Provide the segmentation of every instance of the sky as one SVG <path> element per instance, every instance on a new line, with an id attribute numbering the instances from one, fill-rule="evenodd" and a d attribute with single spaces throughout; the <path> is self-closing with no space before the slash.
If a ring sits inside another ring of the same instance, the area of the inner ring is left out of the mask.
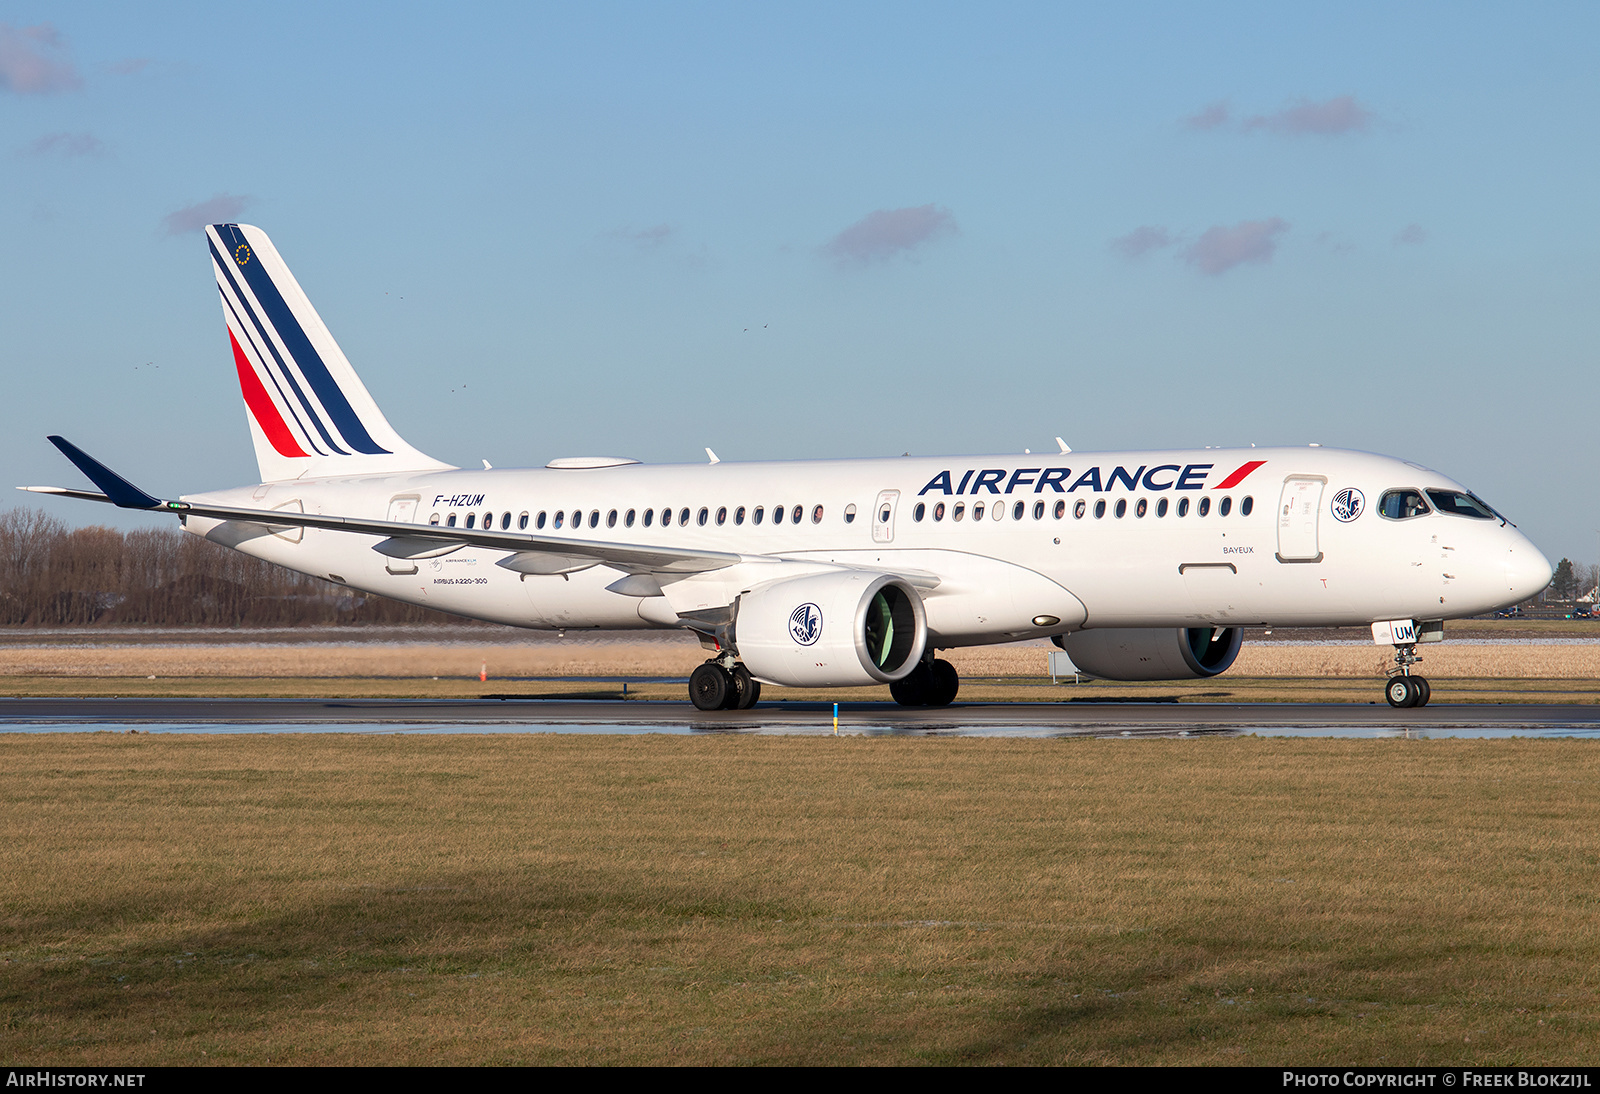
<path id="1" fill-rule="evenodd" d="M 1458 478 L 1515 521 L 1553 559 L 1600 560 L 1600 515 L 1588 499 L 1600 446 L 1596 330 L 1600 6 L 1585 4 L 466 4 L 462 5 L 0 3 L 0 465 L 11 484 L 83 485 L 44 437 L 57 431 L 164 497 L 258 480 L 201 227 L 219 219 L 256 224 L 269 234 L 393 425 L 417 448 L 456 465 L 538 466 L 557 456 L 605 454 L 665 462 L 732 460 L 1052 451 L 1058 434 L 1076 450 L 1315 443 L 1400 455 Z M 157 517 L 16 494 L 71 524 L 150 525 Z"/>

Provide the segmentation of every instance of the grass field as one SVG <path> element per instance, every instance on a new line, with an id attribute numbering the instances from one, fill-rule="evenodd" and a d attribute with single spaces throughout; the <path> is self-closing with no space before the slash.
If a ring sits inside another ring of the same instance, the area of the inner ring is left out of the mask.
<path id="1" fill-rule="evenodd" d="M 1086 740 L 502 736 L 173 736 L 0 734 L 0 1053 L 7 1063 L 1066 1063 L 1593 1064 L 1600 1053 L 1600 753 L 1585 741 Z"/>

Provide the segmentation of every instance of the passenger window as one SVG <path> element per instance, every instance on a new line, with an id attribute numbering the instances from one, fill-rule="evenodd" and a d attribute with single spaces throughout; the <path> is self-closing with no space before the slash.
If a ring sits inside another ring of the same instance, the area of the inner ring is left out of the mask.
<path id="1" fill-rule="evenodd" d="M 687 526 L 690 520 L 690 508 L 684 507 L 680 509 L 678 516 L 678 524 L 681 526 Z"/>
<path id="2" fill-rule="evenodd" d="M 926 508 L 924 503 L 918 502 L 913 509 L 913 520 L 917 522 L 922 521 L 926 513 Z"/>
<path id="3" fill-rule="evenodd" d="M 1430 510 L 1420 491 L 1412 489 L 1398 489 L 1385 492 L 1380 499 L 1379 504 L 1380 515 L 1389 519 L 1400 520 L 1427 514 Z"/>
<path id="4" fill-rule="evenodd" d="M 803 505 L 795 505 L 791 514 L 791 522 L 795 524 L 801 523 L 803 512 Z"/>
<path id="5" fill-rule="evenodd" d="M 1253 508 L 1253 497 L 1247 496 L 1241 500 L 1240 510 L 1241 515 L 1247 517 L 1251 515 Z"/>
<path id="6" fill-rule="evenodd" d="M 773 507 L 772 516 L 772 523 L 775 525 L 782 524 L 785 511 L 783 505 Z"/>
<path id="7" fill-rule="evenodd" d="M 563 526 L 565 513 L 559 510 L 555 512 L 553 522 L 553 528 L 559 531 Z"/>
<path id="8" fill-rule="evenodd" d="M 469 513 L 466 518 L 465 526 L 468 530 L 474 527 L 475 518 L 475 514 Z"/>
<path id="9" fill-rule="evenodd" d="M 697 521 L 700 526 L 704 526 L 707 522 L 709 518 L 709 511 L 707 507 L 700 507 L 697 517 Z"/>
<path id="10" fill-rule="evenodd" d="M 630 508 L 626 513 L 624 520 L 625 524 L 625 527 L 632 528 L 636 519 L 636 512 L 634 509 Z"/>
<path id="11" fill-rule="evenodd" d="M 759 506 L 754 509 L 752 517 L 753 524 L 758 525 L 762 524 L 764 513 L 764 507 Z"/>
<path id="12" fill-rule="evenodd" d="M 1063 499 L 1056 501 L 1053 514 L 1055 519 L 1059 520 L 1064 517 L 1066 510 L 1066 501 Z"/>
<path id="13" fill-rule="evenodd" d="M 1020 521 L 1023 517 L 1026 510 L 1026 503 L 1018 500 L 1013 507 L 1013 519 Z"/>
<path id="14" fill-rule="evenodd" d="M 746 509 L 743 505 L 735 510 L 734 521 L 736 526 L 744 524 L 746 516 Z"/>
<path id="15" fill-rule="evenodd" d="M 1231 497 L 1224 497 L 1219 504 L 1219 515 L 1226 518 L 1230 513 L 1232 506 Z"/>
<path id="16" fill-rule="evenodd" d="M 1073 511 L 1075 519 L 1081 519 L 1085 516 L 1086 510 L 1086 502 L 1080 499 L 1075 502 Z"/>
<path id="17" fill-rule="evenodd" d="M 852 524 L 857 512 L 856 506 L 852 503 L 847 506 L 844 512 L 844 519 L 846 524 Z"/>
<path id="18" fill-rule="evenodd" d="M 441 521 L 440 513 L 433 513 L 430 518 L 429 524 L 433 526 L 438 526 Z"/>
<path id="19" fill-rule="evenodd" d="M 508 530 L 512 519 L 512 514 L 508 511 L 502 515 L 501 522 L 501 530 Z"/>
<path id="20" fill-rule="evenodd" d="M 1158 518 L 1165 517 L 1168 511 L 1169 503 L 1167 498 L 1162 498 L 1158 500 L 1156 511 Z"/>
<path id="21" fill-rule="evenodd" d="M 598 510 L 594 510 L 590 512 L 589 525 L 590 528 L 597 528 L 600 520 L 600 514 Z"/>
<path id="22" fill-rule="evenodd" d="M 942 521 L 945 513 L 945 505 L 942 501 L 934 505 L 933 518 L 934 522 Z"/>
<path id="23" fill-rule="evenodd" d="M 1033 518 L 1036 520 L 1042 519 L 1045 512 L 1045 504 L 1042 499 L 1035 502 L 1033 509 Z"/>
<path id="24" fill-rule="evenodd" d="M 571 519 L 571 526 L 575 529 L 581 528 L 583 517 L 581 510 L 574 510 Z"/>
<path id="25" fill-rule="evenodd" d="M 1127 499 L 1118 499 L 1115 505 L 1114 513 L 1116 518 L 1120 519 L 1124 517 L 1127 511 Z"/>
<path id="26" fill-rule="evenodd" d="M 954 506 L 952 512 L 952 520 L 958 522 L 962 520 L 965 514 L 965 504 L 957 502 Z"/>
<path id="27" fill-rule="evenodd" d="M 1202 497 L 1199 501 L 1197 512 L 1199 517 L 1206 517 L 1210 509 L 1210 497 Z"/>
<path id="28" fill-rule="evenodd" d="M 973 510 L 973 518 L 976 522 L 982 520 L 985 512 L 985 503 L 981 502 L 974 503 Z"/>
<path id="29" fill-rule="evenodd" d="M 519 522 L 518 524 L 519 530 L 526 530 L 529 522 L 529 513 L 523 512 L 519 517 Z"/>
<path id="30" fill-rule="evenodd" d="M 1005 505 L 1001 502 L 997 502 L 991 506 L 991 519 L 995 521 L 999 521 L 1003 519 L 1005 514 Z"/>
<path id="31" fill-rule="evenodd" d="M 643 514 L 642 522 L 644 527 L 648 528 L 652 526 L 654 515 L 654 509 L 646 509 Z"/>
<path id="32" fill-rule="evenodd" d="M 1098 499 L 1094 508 L 1094 515 L 1096 519 L 1102 519 L 1105 515 L 1107 504 L 1104 499 Z"/>
<path id="33" fill-rule="evenodd" d="M 716 516 L 716 522 L 719 527 L 726 523 L 728 512 L 726 507 L 719 507 Z"/>
<path id="34" fill-rule="evenodd" d="M 1136 503 L 1135 512 L 1136 517 L 1141 518 L 1147 516 L 1148 506 L 1148 499 L 1140 497 Z"/>
<path id="35" fill-rule="evenodd" d="M 824 507 L 821 505 L 816 505 L 813 509 L 811 517 L 813 524 L 818 524 L 822 521 L 824 514 Z"/>
<path id="36" fill-rule="evenodd" d="M 615 509 L 611 509 L 607 515 L 606 522 L 608 528 L 614 528 L 617 522 L 618 516 L 618 511 Z"/>
<path id="37" fill-rule="evenodd" d="M 661 523 L 663 527 L 669 527 L 672 522 L 672 510 L 669 508 L 663 508 L 661 511 Z"/>
<path id="38" fill-rule="evenodd" d="M 457 515 L 453 513 L 448 515 L 446 522 L 446 527 L 455 527 L 457 522 Z"/>
<path id="39" fill-rule="evenodd" d="M 1181 518 L 1187 516 L 1189 511 L 1190 505 L 1190 500 L 1187 497 L 1179 499 L 1177 510 L 1177 516 Z"/>

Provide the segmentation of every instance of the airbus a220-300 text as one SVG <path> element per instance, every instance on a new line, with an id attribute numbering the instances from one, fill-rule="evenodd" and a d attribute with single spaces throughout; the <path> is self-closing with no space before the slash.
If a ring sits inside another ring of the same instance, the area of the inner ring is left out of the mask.
<path id="1" fill-rule="evenodd" d="M 1459 483 L 1411 461 L 1317 446 L 1169 451 L 990 456 L 653 465 L 616 457 L 560 458 L 539 469 L 459 469 L 417 452 L 388 423 L 265 233 L 251 225 L 214 224 L 206 234 L 262 481 L 167 501 L 142 491 L 64 439 L 50 438 L 99 489 L 26 488 L 176 515 L 186 531 L 262 559 L 360 590 L 488 621 L 529 628 L 687 628 L 711 654 L 690 678 L 690 696 L 700 709 L 751 707 L 764 683 L 805 688 L 885 684 L 902 705 L 946 705 L 955 698 L 960 680 L 938 649 L 1051 637 L 1085 674 L 1114 681 L 1201 678 L 1224 672 L 1236 659 L 1244 626 L 1366 626 L 1397 652 L 1384 694 L 1397 707 L 1427 703 L 1430 686 L 1414 669 L 1417 644 L 1442 637 L 1442 621 L 1506 607 L 1540 591 L 1552 575 L 1548 559 L 1510 523 Z"/>

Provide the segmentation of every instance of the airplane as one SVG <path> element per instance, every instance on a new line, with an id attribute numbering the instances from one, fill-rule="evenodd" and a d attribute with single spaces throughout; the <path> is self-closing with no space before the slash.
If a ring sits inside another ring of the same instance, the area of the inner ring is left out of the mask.
<path id="1" fill-rule="evenodd" d="M 700 710 L 751 708 L 765 684 L 812 688 L 884 685 L 902 706 L 945 706 L 958 696 L 959 675 L 938 650 L 1049 638 L 1088 676 L 1118 681 L 1208 678 L 1231 667 L 1248 626 L 1371 626 L 1375 643 L 1395 647 L 1383 694 L 1393 707 L 1426 705 L 1432 687 L 1415 669 L 1418 645 L 1443 639 L 1443 623 L 1525 601 L 1549 584 L 1551 563 L 1513 524 L 1458 482 L 1412 461 L 1321 446 L 1116 452 L 1018 455 L 733 462 L 660 466 L 612 456 L 560 457 L 537 469 L 458 468 L 418 452 L 390 425 L 263 230 L 227 222 L 205 230 L 261 482 L 167 500 L 145 492 L 62 437 L 49 438 L 98 489 L 20 488 L 175 516 L 187 533 L 346 587 L 481 620 L 540 630 L 686 628 L 710 654 L 689 679 L 690 698 Z"/>

